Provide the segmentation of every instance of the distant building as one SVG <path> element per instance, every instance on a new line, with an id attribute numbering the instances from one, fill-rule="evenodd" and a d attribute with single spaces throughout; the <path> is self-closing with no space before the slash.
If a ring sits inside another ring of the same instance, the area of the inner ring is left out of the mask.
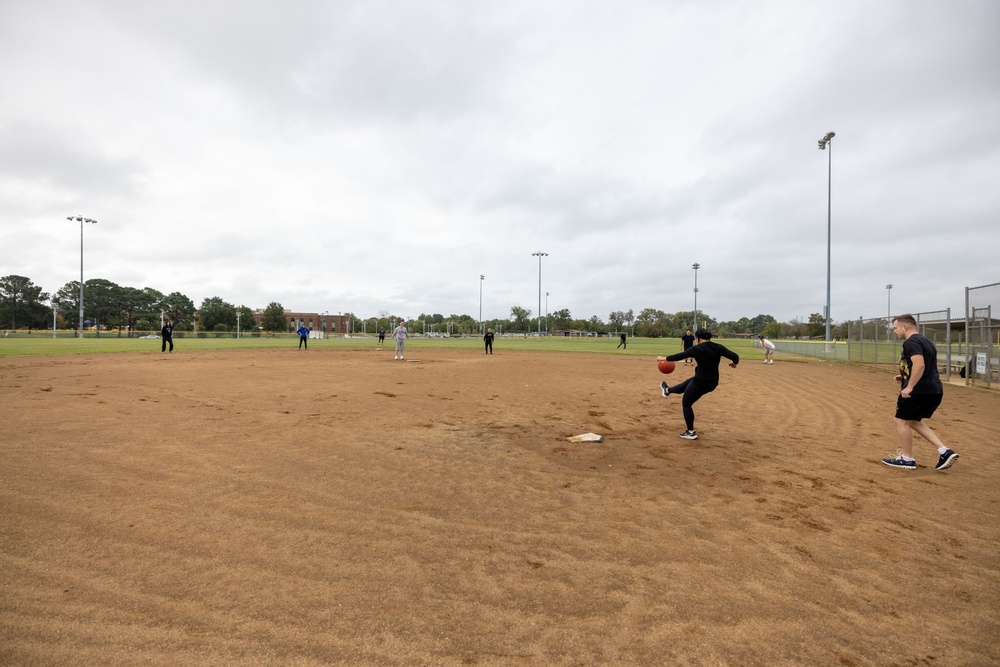
<path id="1" fill-rule="evenodd" d="M 351 319 L 345 316 L 326 313 L 322 314 L 314 312 L 293 312 L 286 309 L 284 313 L 288 331 L 296 331 L 299 327 L 304 326 L 313 331 L 320 331 L 328 335 L 351 333 Z M 254 313 L 255 325 L 260 328 L 264 309 L 255 309 Z"/>

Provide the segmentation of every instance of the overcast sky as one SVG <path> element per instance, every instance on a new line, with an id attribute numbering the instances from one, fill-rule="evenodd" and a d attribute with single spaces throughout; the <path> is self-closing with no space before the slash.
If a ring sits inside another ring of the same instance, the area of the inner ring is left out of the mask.
<path id="1" fill-rule="evenodd" d="M 785 321 L 823 311 L 826 300 L 828 157 L 816 144 L 827 131 L 837 132 L 832 145 L 832 319 L 884 316 L 890 282 L 893 313 L 964 308 L 964 287 L 1000 282 L 1000 6 L 995 0 L 766 1 L 253 1 L 3 0 L 0 14 L 0 275 L 23 274 L 50 293 L 79 278 L 80 225 L 65 218 L 78 214 L 99 220 L 85 229 L 85 278 L 187 294 L 197 305 L 210 296 L 259 309 L 276 300 L 291 310 L 418 316 L 421 312 L 479 316 L 481 278 L 483 318 L 508 318 L 512 305 L 538 311 L 539 263 L 533 252 L 542 251 L 542 308 L 583 318 L 631 309 L 692 310 L 696 261 L 699 309 L 722 321 L 765 313 Z"/>

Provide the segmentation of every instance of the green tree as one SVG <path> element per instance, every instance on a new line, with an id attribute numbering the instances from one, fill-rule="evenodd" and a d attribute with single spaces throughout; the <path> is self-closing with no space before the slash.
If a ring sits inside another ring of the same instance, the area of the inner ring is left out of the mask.
<path id="1" fill-rule="evenodd" d="M 226 331 L 235 330 L 237 322 L 235 306 L 216 296 L 204 299 L 199 310 L 199 317 L 202 329 L 208 331 Z"/>
<path id="2" fill-rule="evenodd" d="M 123 327 L 127 327 L 129 331 L 128 336 L 131 337 L 136 328 L 137 318 L 142 314 L 147 314 L 152 306 L 151 296 L 149 292 L 131 287 L 120 287 L 118 295 L 118 302 L 121 309 L 121 319 L 119 323 L 119 336 Z"/>
<path id="3" fill-rule="evenodd" d="M 197 312 L 193 301 L 186 296 L 178 292 L 173 292 L 164 297 L 159 307 L 163 309 L 165 315 L 169 317 L 175 331 L 193 331 Z"/>
<path id="4" fill-rule="evenodd" d="M 28 277 L 14 275 L 8 275 L 0 279 L 0 324 L 15 329 L 20 325 L 38 328 L 44 327 L 46 318 L 49 313 L 49 309 L 45 303 L 49 298 L 49 294 L 42 291 L 41 287 L 34 285 Z"/>
<path id="5" fill-rule="evenodd" d="M 772 321 L 767 323 L 761 330 L 762 334 L 769 339 L 774 339 L 782 337 L 783 333 L 783 328 L 782 324 L 772 319 Z"/>
<path id="6" fill-rule="evenodd" d="M 811 338 L 825 338 L 826 321 L 822 314 L 816 313 L 811 313 L 806 326 L 806 334 Z"/>
<path id="7" fill-rule="evenodd" d="M 564 329 L 569 328 L 569 324 L 572 318 L 569 309 L 563 308 L 550 314 L 550 329 Z"/>
<path id="8" fill-rule="evenodd" d="M 531 311 L 518 306 L 513 306 L 510 311 L 511 331 L 526 332 L 528 327 L 527 326 L 530 319 Z"/>
<path id="9" fill-rule="evenodd" d="M 261 323 L 263 330 L 271 332 L 284 332 L 288 327 L 288 323 L 285 316 L 285 309 L 279 302 L 271 302 L 265 309 L 262 314 Z"/>
<path id="10" fill-rule="evenodd" d="M 238 315 L 238 320 L 237 322 L 240 332 L 258 332 L 253 309 L 242 304 L 236 311 Z"/>
<path id="11" fill-rule="evenodd" d="M 58 310 L 59 314 L 65 317 L 71 328 L 75 329 L 78 325 L 79 303 L 79 281 L 71 281 L 58 290 L 53 298 L 58 304 Z"/>
<path id="12" fill-rule="evenodd" d="M 84 287 L 84 305 L 85 315 L 96 329 L 103 327 L 117 327 L 121 319 L 121 287 L 114 282 L 104 279 L 92 279 L 85 282 Z"/>
<path id="13" fill-rule="evenodd" d="M 755 317 L 750 319 L 748 332 L 752 332 L 761 333 L 768 324 L 776 322 L 775 318 L 770 315 L 760 314 Z"/>

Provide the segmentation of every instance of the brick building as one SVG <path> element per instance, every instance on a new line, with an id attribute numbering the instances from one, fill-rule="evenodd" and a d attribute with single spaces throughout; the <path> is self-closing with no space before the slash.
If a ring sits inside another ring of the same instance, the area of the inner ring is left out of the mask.
<path id="1" fill-rule="evenodd" d="M 288 322 L 288 331 L 295 331 L 301 326 L 305 326 L 312 331 L 318 331 L 328 335 L 342 334 L 351 332 L 351 319 L 345 316 L 327 313 L 305 312 L 294 312 L 286 309 L 284 313 L 286 322 Z M 256 326 L 260 328 L 263 313 L 263 309 L 255 309 L 254 316 Z"/>

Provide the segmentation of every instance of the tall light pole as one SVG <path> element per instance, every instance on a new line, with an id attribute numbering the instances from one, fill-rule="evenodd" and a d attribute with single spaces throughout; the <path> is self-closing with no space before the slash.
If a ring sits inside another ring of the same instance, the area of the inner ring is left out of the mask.
<path id="1" fill-rule="evenodd" d="M 482 335 L 483 332 L 482 321 L 482 310 L 483 288 L 483 282 L 485 277 L 482 273 L 480 276 L 480 295 L 479 318 L 479 331 Z"/>
<path id="2" fill-rule="evenodd" d="M 887 323 L 890 329 L 892 320 L 891 313 L 891 290 L 894 286 L 891 284 L 886 284 L 887 296 Z"/>
<path id="3" fill-rule="evenodd" d="M 695 272 L 694 293 L 694 330 L 697 331 L 698 327 L 698 320 L 697 297 L 698 292 L 697 281 L 697 272 L 700 267 L 700 263 L 694 263 L 692 266 Z"/>
<path id="4" fill-rule="evenodd" d="M 79 221 L 81 225 L 80 254 L 80 287 L 79 310 L 79 333 L 81 340 L 83 337 L 84 309 L 84 280 L 83 275 L 84 241 L 84 223 L 97 224 L 96 220 L 77 215 L 78 216 L 68 216 L 66 220 L 75 221 Z"/>
<path id="5" fill-rule="evenodd" d="M 532 253 L 532 256 L 537 256 L 539 259 L 539 280 L 538 303 L 538 332 L 537 334 L 540 338 L 541 324 L 541 277 L 542 257 L 548 256 L 548 253 L 540 252 Z"/>
<path id="6" fill-rule="evenodd" d="M 828 237 L 827 260 L 827 284 L 826 307 L 826 324 L 825 339 L 828 344 L 831 340 L 831 251 L 831 231 L 832 197 L 832 140 L 835 136 L 835 133 L 831 131 L 818 141 L 818 146 L 820 150 L 825 150 L 829 145 L 828 158 Z"/>
<path id="7" fill-rule="evenodd" d="M 545 301 L 545 314 L 546 330 L 548 333 L 548 326 L 547 321 L 549 310 L 548 305 L 548 301 L 549 293 L 547 290 L 545 293 L 546 300 Z"/>

